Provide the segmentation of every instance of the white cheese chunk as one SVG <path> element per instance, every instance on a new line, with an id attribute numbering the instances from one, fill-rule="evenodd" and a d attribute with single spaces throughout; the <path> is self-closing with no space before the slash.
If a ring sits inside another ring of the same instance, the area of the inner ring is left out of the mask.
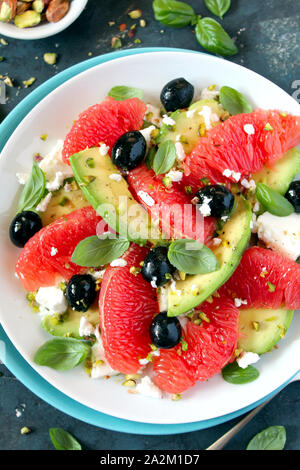
<path id="1" fill-rule="evenodd" d="M 68 306 L 66 298 L 62 290 L 58 288 L 54 287 L 41 287 L 37 292 L 35 300 L 39 304 L 40 312 L 43 316 L 48 315 L 61 314 L 66 311 Z"/>
<path id="2" fill-rule="evenodd" d="M 244 126 L 244 130 L 246 134 L 250 135 L 254 135 L 255 134 L 255 130 L 253 125 L 251 124 L 245 124 Z"/>
<path id="3" fill-rule="evenodd" d="M 270 212 L 266 212 L 257 218 L 256 226 L 258 237 L 263 240 L 267 247 L 279 252 L 290 259 L 296 260 L 300 255 L 300 214 L 294 213 L 285 217 L 279 217 L 269 213 Z"/>
<path id="4" fill-rule="evenodd" d="M 143 136 L 145 139 L 147 146 L 147 148 L 149 148 L 151 140 L 151 136 L 152 132 L 157 128 L 153 125 L 152 125 L 148 127 L 139 131 Z"/>
<path id="5" fill-rule="evenodd" d="M 46 186 L 49 191 L 53 191 L 58 189 L 62 184 L 64 179 L 74 176 L 71 167 L 63 162 L 62 158 L 63 140 L 58 140 L 56 144 L 46 157 L 42 159 L 42 160 L 39 164 L 40 167 L 45 174 L 47 182 Z"/>
<path id="6" fill-rule="evenodd" d="M 182 180 L 183 176 L 183 172 L 176 170 L 173 169 L 168 172 L 165 176 L 171 179 L 172 182 L 180 182 Z"/>
<path id="7" fill-rule="evenodd" d="M 36 207 L 36 210 L 39 212 L 44 212 L 46 211 L 52 197 L 52 193 L 50 191 L 40 202 Z"/>
<path id="8" fill-rule="evenodd" d="M 250 365 L 256 363 L 260 358 L 261 357 L 257 354 L 252 352 L 245 352 L 241 357 L 237 359 L 237 362 L 240 368 L 245 369 Z"/>
<path id="9" fill-rule="evenodd" d="M 174 126 L 176 123 L 176 121 L 171 118 L 167 115 L 166 114 L 164 115 L 163 116 L 162 122 L 167 125 L 170 126 Z"/>
<path id="10" fill-rule="evenodd" d="M 137 194 L 145 204 L 151 207 L 155 204 L 155 202 L 154 200 L 147 192 L 140 190 Z"/>
<path id="11" fill-rule="evenodd" d="M 100 147 L 99 148 L 99 152 L 101 156 L 103 156 L 107 155 L 110 147 L 105 144 L 106 143 L 101 143 Z"/>
<path id="12" fill-rule="evenodd" d="M 142 395 L 154 398 L 163 398 L 163 393 L 153 382 L 150 378 L 149 376 L 146 376 L 141 379 L 140 383 L 138 383 L 136 387 L 136 391 Z"/>
<path id="13" fill-rule="evenodd" d="M 203 117 L 206 130 L 208 130 L 212 129 L 212 123 L 218 122 L 219 120 L 219 116 L 218 118 L 217 114 L 213 113 L 211 107 L 209 106 L 203 106 L 202 110 L 199 112 L 197 113 Z"/>
<path id="14" fill-rule="evenodd" d="M 110 264 L 110 266 L 115 267 L 125 267 L 127 265 L 127 261 L 124 259 L 121 258 L 113 260 Z"/>
<path id="15" fill-rule="evenodd" d="M 177 157 L 178 160 L 181 161 L 185 160 L 186 156 L 183 146 L 181 142 L 177 142 L 176 141 L 175 146 Z"/>

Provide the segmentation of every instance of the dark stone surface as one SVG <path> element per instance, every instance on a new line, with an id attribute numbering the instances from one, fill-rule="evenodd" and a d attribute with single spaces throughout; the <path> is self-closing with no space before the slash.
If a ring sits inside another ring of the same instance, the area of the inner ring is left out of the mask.
<path id="1" fill-rule="evenodd" d="M 0 65 L 0 75 L 8 74 L 13 80 L 15 87 L 8 89 L 8 102 L 0 107 L 0 120 L 4 118 L 30 91 L 55 74 L 76 63 L 89 58 L 89 52 L 94 56 L 111 51 L 111 38 L 118 33 L 118 25 L 123 22 L 130 26 L 139 22 L 129 19 L 126 12 L 140 7 L 147 22 L 147 28 L 137 27 L 135 39 L 123 38 L 123 48 L 155 46 L 168 46 L 201 50 L 190 27 L 179 30 L 165 27 L 154 20 L 150 0 L 134 1 L 116 0 L 90 0 L 87 7 L 78 20 L 65 31 L 53 37 L 36 41 L 19 41 L 7 38 L 8 46 L 0 45 L 0 53 L 5 59 Z M 204 449 L 236 423 L 240 418 L 207 430 L 174 436 L 138 436 L 107 431 L 81 422 L 67 416 L 51 407 L 27 390 L 4 366 L 0 366 L 3 375 L 0 379 L 0 449 L 52 449 L 48 434 L 49 427 L 61 427 L 73 433 L 87 449 L 177 449 L 181 450 Z M 224 19 L 224 25 L 230 35 L 236 38 L 240 51 L 235 57 L 228 59 L 256 71 L 279 85 L 289 93 L 293 93 L 293 82 L 300 79 L 300 3 L 293 0 L 250 0 L 233 0 L 231 9 Z M 230 442 L 226 449 L 244 449 L 253 435 L 266 427 L 275 424 L 285 425 L 287 430 L 287 449 L 300 449 L 300 403 L 299 398 L 300 382 L 291 384 L 269 403 L 241 433 Z M 57 52 L 60 57 L 56 66 L 49 66 L 43 62 L 44 52 Z M 203 16 L 210 15 L 201 1 L 189 0 L 190 4 Z M 34 85 L 26 90 L 21 82 L 33 76 L 37 79 Z M 34 431 L 30 434 L 21 436 L 20 431 L 22 426 L 28 426 Z M 16 417 L 15 408 L 22 408 L 21 403 L 26 405 L 21 417 Z M 117 22 L 114 26 L 107 26 L 110 20 Z M 140 44 L 133 43 L 136 38 L 141 40 Z"/>

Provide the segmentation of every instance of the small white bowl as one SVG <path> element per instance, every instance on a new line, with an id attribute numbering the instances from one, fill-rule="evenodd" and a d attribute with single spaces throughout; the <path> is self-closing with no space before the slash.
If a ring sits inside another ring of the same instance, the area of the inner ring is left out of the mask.
<path id="1" fill-rule="evenodd" d="M 72 24 L 79 16 L 82 12 L 86 5 L 88 0 L 72 0 L 70 4 L 70 8 L 67 14 L 58 23 L 53 23 L 45 22 L 39 25 L 35 26 L 31 28 L 26 28 L 22 29 L 15 26 L 13 22 L 7 23 L 0 22 L 0 34 L 12 38 L 26 40 L 32 40 L 44 38 L 54 35 L 62 31 Z"/>

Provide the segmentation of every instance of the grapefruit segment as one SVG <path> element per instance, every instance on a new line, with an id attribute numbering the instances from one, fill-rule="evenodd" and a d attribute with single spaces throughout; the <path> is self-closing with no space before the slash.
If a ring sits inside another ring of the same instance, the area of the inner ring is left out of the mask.
<path id="1" fill-rule="evenodd" d="M 180 346 L 167 351 L 161 351 L 160 356 L 154 359 L 154 381 L 161 389 L 171 393 L 180 393 L 188 389 L 197 381 L 205 381 L 221 370 L 231 359 L 237 344 L 238 336 L 238 325 L 239 311 L 235 306 L 232 299 L 223 296 L 219 298 L 214 298 L 211 303 L 206 301 L 196 309 L 196 314 L 200 314 L 202 321 L 201 325 L 198 325 L 189 320 L 186 325 L 184 334 L 185 340 L 188 346 L 186 351 L 182 350 Z"/>
<path id="2" fill-rule="evenodd" d="M 251 113 L 233 116 L 207 132 L 206 137 L 200 138 L 195 148 L 187 157 L 184 163 L 185 172 L 182 183 L 191 186 L 194 192 L 203 185 L 201 178 L 208 178 L 211 184 L 221 183 L 236 182 L 233 176 L 228 178 L 223 176 L 223 172 L 228 169 L 238 173 L 247 178 L 251 174 L 258 172 L 265 166 L 270 167 L 290 149 L 300 144 L 300 117 L 288 115 L 275 110 L 267 111 L 259 109 Z"/>
<path id="3" fill-rule="evenodd" d="M 300 265 L 276 252 L 266 249 L 258 247 L 253 247 L 246 250 L 238 267 L 232 276 L 227 282 L 219 291 L 220 292 L 247 301 L 246 308 L 269 308 L 278 309 L 284 304 L 286 308 L 292 310 L 300 308 Z"/>
<path id="4" fill-rule="evenodd" d="M 142 125 L 144 115 L 146 111 L 146 106 L 140 99 L 136 98 L 127 99 L 122 101 L 117 101 L 108 96 L 102 103 L 94 105 L 90 107 L 79 115 L 65 139 L 62 153 L 64 162 L 69 163 L 69 157 L 74 154 L 87 148 L 98 145 L 102 142 L 111 147 L 122 134 L 129 131 L 140 129 Z"/>
<path id="5" fill-rule="evenodd" d="M 73 252 L 76 246 L 82 239 L 95 234 L 97 225 L 102 219 L 91 207 L 84 207 L 60 218 L 43 228 L 32 237 L 26 244 L 18 258 L 15 269 L 17 275 L 25 289 L 29 291 L 34 291 L 42 287 L 54 286 L 61 279 L 67 280 L 74 275 L 86 271 L 86 269 L 76 265 L 70 261 Z"/>
<path id="6" fill-rule="evenodd" d="M 149 251 L 147 248 L 132 244 L 128 251 L 123 257 L 127 262 L 126 267 L 109 267 L 106 271 L 102 282 L 99 301 L 101 332 L 106 359 L 112 368 L 126 374 L 134 374 L 142 367 L 139 360 L 144 358 L 149 354 L 151 341 L 149 332 L 149 328 L 155 314 L 159 313 L 156 291 L 140 274 L 136 275 L 130 273 L 130 267 L 139 267 Z"/>
<path id="7" fill-rule="evenodd" d="M 142 204 L 148 211 L 154 220 L 159 222 L 159 227 L 168 239 L 179 239 L 184 238 L 197 239 L 201 242 L 207 244 L 211 239 L 214 233 L 216 225 L 214 218 L 210 217 L 203 218 L 191 201 L 187 194 L 182 191 L 176 183 L 173 183 L 171 188 L 166 188 L 162 181 L 162 176 L 156 176 L 153 170 L 148 170 L 144 164 L 129 172 L 128 181 L 130 189 L 136 200 Z"/>

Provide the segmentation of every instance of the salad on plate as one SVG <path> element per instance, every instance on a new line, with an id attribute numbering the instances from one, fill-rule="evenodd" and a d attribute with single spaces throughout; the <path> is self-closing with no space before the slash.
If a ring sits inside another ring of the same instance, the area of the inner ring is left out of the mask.
<path id="1" fill-rule="evenodd" d="M 160 104 L 143 102 L 143 90 L 126 86 L 116 86 L 110 90 L 105 100 L 88 108 L 79 115 L 63 141 L 58 141 L 49 154 L 34 156 L 31 173 L 16 173 L 22 187 L 16 213 L 9 228 L 11 242 L 21 249 L 15 265 L 15 274 L 24 289 L 32 311 L 41 316 L 42 327 L 49 333 L 49 340 L 39 348 L 34 357 L 36 364 L 62 371 L 81 365 L 92 379 L 118 377 L 129 392 L 176 400 L 199 381 L 203 382 L 220 373 L 230 383 L 245 383 L 258 378 L 258 370 L 252 366 L 264 354 L 273 350 L 284 337 L 292 321 L 294 311 L 300 307 L 300 181 L 294 180 L 300 169 L 300 116 L 293 116 L 282 110 L 253 109 L 250 103 L 239 91 L 227 86 L 219 88 L 211 85 L 196 96 L 194 86 L 182 77 L 165 84 L 160 95 Z"/>

